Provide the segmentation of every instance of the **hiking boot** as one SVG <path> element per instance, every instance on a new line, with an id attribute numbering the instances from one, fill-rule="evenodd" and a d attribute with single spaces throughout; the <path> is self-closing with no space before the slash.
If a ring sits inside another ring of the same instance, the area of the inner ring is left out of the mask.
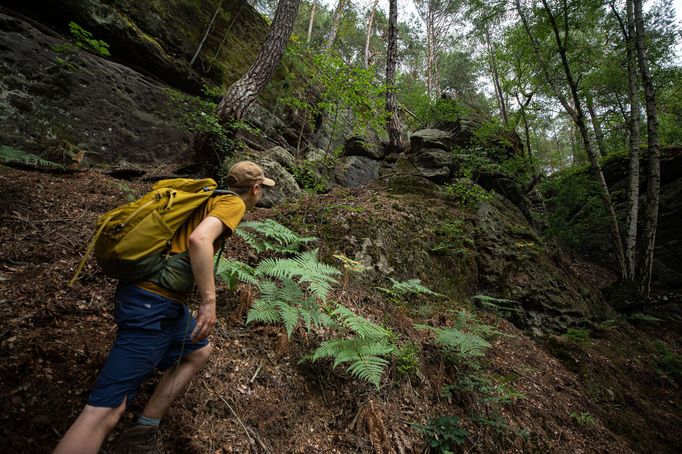
<path id="1" fill-rule="evenodd" d="M 121 448 L 118 452 L 121 454 L 160 454 L 164 453 L 160 441 L 160 432 L 158 426 L 137 425 L 127 430 L 122 436 Z"/>

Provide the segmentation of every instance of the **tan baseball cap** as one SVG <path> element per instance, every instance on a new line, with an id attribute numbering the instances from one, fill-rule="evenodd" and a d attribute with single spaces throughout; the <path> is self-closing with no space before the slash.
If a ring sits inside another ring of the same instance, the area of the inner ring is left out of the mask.
<path id="1" fill-rule="evenodd" d="M 233 165 L 228 172 L 227 183 L 230 187 L 250 187 L 259 184 L 271 187 L 276 185 L 274 180 L 265 177 L 263 169 L 252 161 L 242 161 Z"/>

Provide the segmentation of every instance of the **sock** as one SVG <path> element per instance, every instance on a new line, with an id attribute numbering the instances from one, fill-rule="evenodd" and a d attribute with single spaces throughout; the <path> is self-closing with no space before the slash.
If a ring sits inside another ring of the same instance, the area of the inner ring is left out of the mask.
<path id="1" fill-rule="evenodd" d="M 149 418 L 142 415 L 136 420 L 136 425 L 151 426 L 159 426 L 160 422 L 160 419 Z"/>

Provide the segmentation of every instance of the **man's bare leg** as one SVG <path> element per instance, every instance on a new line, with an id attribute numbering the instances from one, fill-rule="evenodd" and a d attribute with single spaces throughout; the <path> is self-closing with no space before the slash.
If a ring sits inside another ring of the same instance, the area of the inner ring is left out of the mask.
<path id="1" fill-rule="evenodd" d="M 174 366 L 165 373 L 145 407 L 142 413 L 144 417 L 155 419 L 161 419 L 175 398 L 183 392 L 189 383 L 191 379 L 201 368 L 207 360 L 212 350 L 212 344 L 208 345 L 185 356 L 178 366 Z"/>
<path id="2" fill-rule="evenodd" d="M 95 407 L 87 404 L 77 419 L 71 426 L 56 448 L 53 454 L 96 454 L 99 450 L 106 437 L 115 426 L 125 411 L 126 403 L 126 398 L 119 406 L 114 408 L 102 407 Z"/>

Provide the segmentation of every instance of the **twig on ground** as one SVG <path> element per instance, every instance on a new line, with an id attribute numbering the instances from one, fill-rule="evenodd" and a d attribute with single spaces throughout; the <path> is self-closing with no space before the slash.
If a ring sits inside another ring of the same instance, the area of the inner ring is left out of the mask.
<path id="1" fill-rule="evenodd" d="M 236 413 L 232 407 L 222 396 L 218 396 L 226 405 L 237 420 L 240 425 L 243 429 L 247 437 L 249 444 L 252 448 L 255 448 L 255 442 L 253 438 L 251 436 L 247 428 Z"/>

